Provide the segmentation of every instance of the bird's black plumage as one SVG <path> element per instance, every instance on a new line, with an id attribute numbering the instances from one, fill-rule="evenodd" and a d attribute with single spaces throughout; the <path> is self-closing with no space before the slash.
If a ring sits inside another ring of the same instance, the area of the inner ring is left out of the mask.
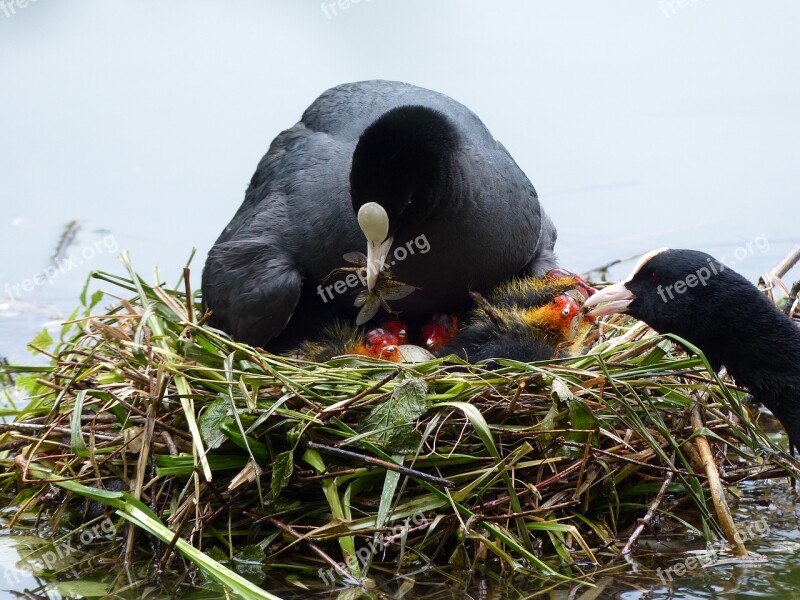
<path id="1" fill-rule="evenodd" d="M 606 300 L 628 302 L 627 307 L 619 307 L 629 314 L 647 323 L 658 332 L 675 334 L 700 348 L 716 370 L 724 365 L 737 383 L 749 389 L 754 398 L 763 404 L 780 420 L 787 432 L 792 448 L 800 444 L 800 328 L 769 301 L 758 289 L 742 276 L 707 254 L 691 250 L 665 250 L 653 253 L 628 279 L 596 294 L 587 302 L 587 306 L 595 306 Z M 601 306 L 589 314 L 610 314 Z"/>
<path id="2" fill-rule="evenodd" d="M 468 323 L 455 337 L 451 342 L 436 352 L 436 356 L 447 356 L 453 354 L 471 363 L 475 363 L 490 359 L 503 358 L 525 362 L 532 362 L 551 359 L 556 353 L 556 343 L 547 338 L 544 332 L 532 327 L 514 314 L 500 325 L 495 323 L 482 315 L 479 317 L 473 316 Z M 495 362 L 490 362 L 488 366 L 493 367 Z"/>
<path id="3" fill-rule="evenodd" d="M 422 288 L 392 305 L 412 319 L 434 311 L 453 311 L 470 305 L 468 290 L 486 291 L 517 273 L 542 275 L 555 265 L 553 250 L 557 232 L 540 207 L 534 187 L 507 152 L 470 110 L 443 94 L 399 82 L 369 81 L 342 85 L 326 91 L 306 110 L 298 124 L 278 135 L 253 176 L 244 201 L 209 253 L 203 274 L 204 305 L 213 311 L 212 323 L 239 340 L 276 349 L 287 348 L 318 331 L 320 325 L 334 317 L 355 315 L 353 300 L 360 287 L 344 284 L 344 274 L 323 281 L 334 269 L 344 266 L 342 254 L 364 250 L 366 243 L 354 213 L 365 202 L 378 202 L 388 211 L 395 249 L 404 248 L 392 268 L 396 280 Z"/>
<path id="4" fill-rule="evenodd" d="M 478 307 L 463 319 L 460 327 L 450 342 L 435 352 L 437 356 L 457 355 L 471 363 L 494 358 L 506 358 L 524 362 L 547 360 L 562 354 L 563 345 L 574 337 L 581 315 L 579 304 L 567 293 L 575 284 L 564 279 L 543 278 L 525 278 L 511 281 L 493 290 L 488 299 L 475 294 Z"/>

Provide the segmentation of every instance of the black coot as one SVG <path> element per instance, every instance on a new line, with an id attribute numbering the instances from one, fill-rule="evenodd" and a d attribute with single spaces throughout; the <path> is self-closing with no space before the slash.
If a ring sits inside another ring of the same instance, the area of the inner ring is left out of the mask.
<path id="1" fill-rule="evenodd" d="M 540 276 L 555 266 L 556 230 L 541 208 L 532 184 L 503 147 L 469 109 L 443 94 L 399 82 L 369 81 L 340 85 L 325 92 L 305 111 L 300 122 L 277 137 L 258 166 L 242 204 L 209 253 L 202 279 L 204 305 L 213 311 L 211 323 L 241 341 L 280 351 L 316 334 L 327 321 L 355 316 L 354 297 L 364 287 L 352 273 L 338 273 L 326 279 L 333 270 L 346 265 L 342 254 L 365 250 L 366 242 L 356 220 L 356 212 L 366 202 L 377 202 L 386 209 L 394 242 L 389 256 L 394 279 L 421 288 L 391 305 L 407 319 L 420 319 L 433 312 L 458 310 L 471 305 L 469 290 L 484 292 L 518 273 Z"/>
<path id="2" fill-rule="evenodd" d="M 595 316 L 623 311 L 645 322 L 659 332 L 676 334 L 701 349 L 715 370 L 725 366 L 737 383 L 749 389 L 755 399 L 765 405 L 782 423 L 788 434 L 791 448 L 796 448 L 800 442 L 800 328 L 769 301 L 759 290 L 743 277 L 709 255 L 699 251 L 661 249 L 646 254 L 627 279 L 597 292 L 585 304 Z"/>

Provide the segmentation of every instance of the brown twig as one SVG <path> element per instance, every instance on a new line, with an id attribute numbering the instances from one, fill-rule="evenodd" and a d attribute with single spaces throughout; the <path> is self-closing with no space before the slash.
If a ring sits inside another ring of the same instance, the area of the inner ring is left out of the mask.
<path id="1" fill-rule="evenodd" d="M 398 367 L 393 371 L 375 384 L 363 390 L 351 398 L 334 404 L 325 408 L 319 413 L 318 417 L 323 423 L 336 414 L 342 412 L 354 403 L 372 393 L 376 392 L 387 383 L 395 378 L 402 372 L 402 368 Z"/>
<path id="2" fill-rule="evenodd" d="M 787 299 L 786 305 L 784 308 L 784 313 L 788 316 L 792 316 L 792 309 L 800 293 L 800 280 L 794 282 L 791 289 Z"/>
<path id="3" fill-rule="evenodd" d="M 668 489 L 672 482 L 674 473 L 668 472 L 661 487 L 653 500 L 650 504 L 644 517 L 640 518 L 638 523 L 622 550 L 620 556 L 624 557 L 630 552 L 644 528 L 649 525 L 655 513 L 662 501 Z M 670 459 L 670 463 L 674 462 L 674 452 Z"/>
<path id="4" fill-rule="evenodd" d="M 699 433 L 704 428 L 700 411 L 700 403 L 702 398 L 698 398 L 696 403 L 692 408 L 690 417 L 692 425 L 696 433 L 694 440 L 702 465 L 708 478 L 708 486 L 720 525 L 736 557 L 748 557 L 748 552 L 743 543 L 741 535 L 737 528 L 724 495 L 724 490 L 717 465 L 709 443 L 705 436 Z"/>
<path id="5" fill-rule="evenodd" d="M 192 296 L 190 280 L 190 268 L 187 266 L 183 268 L 183 276 L 185 291 L 185 299 L 188 323 L 192 324 L 194 320 L 194 311 L 192 303 Z"/>
<path id="6" fill-rule="evenodd" d="M 48 433 L 40 439 L 44 439 L 52 433 L 68 436 L 70 436 L 72 432 L 70 428 L 60 427 L 52 427 L 51 425 L 17 422 L 19 423 L 8 423 L 0 424 L 0 433 L 11 432 L 18 432 L 22 433 L 27 432 L 33 433 L 46 431 Z M 123 436 L 119 435 L 111 435 L 95 433 L 94 437 L 100 440 L 114 442 L 122 441 Z M 82 429 L 82 433 L 88 433 L 87 430 Z"/>
<path id="7" fill-rule="evenodd" d="M 429 483 L 443 487 L 452 488 L 456 486 L 452 481 L 423 472 L 366 455 L 350 451 L 313 442 L 306 442 L 305 446 L 311 449 L 317 450 L 332 455 L 359 461 L 377 466 L 412 477 L 423 480 Z"/>
<path id="8" fill-rule="evenodd" d="M 769 273 L 778 278 L 782 278 L 800 259 L 800 243 L 796 243 L 790 250 L 770 271 Z"/>
<path id="9" fill-rule="evenodd" d="M 304 542 L 313 552 L 336 571 L 340 576 L 353 583 L 357 581 L 346 571 L 335 561 L 312 541 L 308 538 L 304 536 L 288 525 L 272 517 L 266 517 L 266 521 L 292 537 L 296 540 Z"/>

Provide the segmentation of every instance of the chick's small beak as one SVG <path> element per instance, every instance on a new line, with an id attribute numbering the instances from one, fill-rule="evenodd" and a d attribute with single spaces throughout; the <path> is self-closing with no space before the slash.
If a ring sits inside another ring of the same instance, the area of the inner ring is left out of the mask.
<path id="1" fill-rule="evenodd" d="M 627 288 L 625 287 L 624 282 L 619 282 L 596 292 L 589 297 L 583 305 L 583 309 L 587 315 L 594 317 L 626 312 L 628 306 L 635 298 L 634 294 Z"/>

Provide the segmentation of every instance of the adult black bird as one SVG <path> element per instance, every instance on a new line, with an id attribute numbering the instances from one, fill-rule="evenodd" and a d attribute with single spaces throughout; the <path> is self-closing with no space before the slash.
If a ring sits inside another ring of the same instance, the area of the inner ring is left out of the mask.
<path id="1" fill-rule="evenodd" d="M 389 260 L 395 279 L 420 288 L 391 306 L 407 319 L 421 319 L 433 312 L 458 310 L 470 306 L 469 290 L 484 292 L 519 273 L 540 276 L 555 266 L 555 229 L 541 208 L 533 185 L 504 148 L 469 109 L 443 94 L 399 82 L 368 81 L 341 85 L 324 92 L 304 113 L 299 123 L 277 136 L 252 177 L 244 202 L 211 249 L 203 273 L 203 301 L 214 312 L 210 323 L 232 335 L 235 339 L 276 350 L 287 349 L 306 338 L 315 336 L 326 321 L 355 315 L 354 296 L 363 286 L 353 273 L 328 274 L 344 265 L 343 254 L 363 250 L 366 240 L 355 219 L 359 208 L 373 201 L 383 206 L 389 218 L 388 236 L 395 236 Z"/>
<path id="2" fill-rule="evenodd" d="M 641 259 L 627 279 L 597 292 L 584 305 L 590 315 L 596 316 L 623 312 L 643 321 L 660 333 L 674 333 L 701 349 L 715 370 L 724 365 L 737 383 L 749 389 L 754 398 L 768 408 L 787 430 L 791 449 L 797 449 L 800 442 L 800 328 L 769 301 L 759 290 L 743 277 L 706 253 L 690 250 L 659 249 L 648 253 Z"/>

